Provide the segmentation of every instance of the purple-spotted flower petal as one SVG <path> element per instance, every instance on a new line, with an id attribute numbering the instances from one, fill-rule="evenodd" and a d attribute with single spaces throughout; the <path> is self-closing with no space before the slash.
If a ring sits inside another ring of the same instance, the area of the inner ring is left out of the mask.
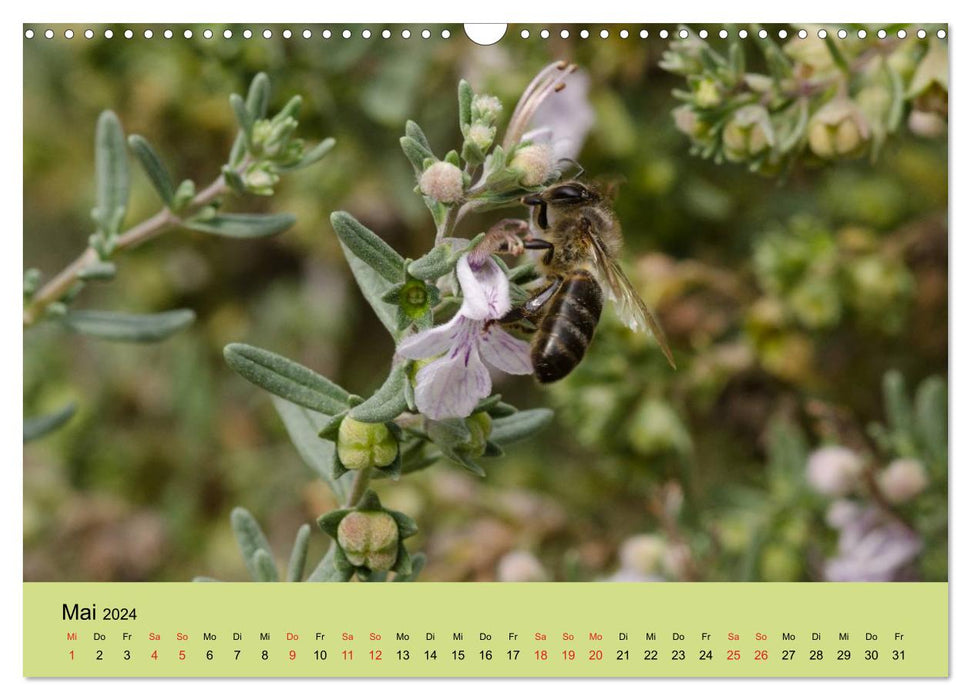
<path id="1" fill-rule="evenodd" d="M 401 341 L 397 350 L 398 354 L 409 359 L 436 358 L 419 370 L 415 378 L 415 402 L 419 412 L 432 419 L 463 418 L 471 414 L 479 401 L 491 394 L 492 382 L 486 364 L 509 374 L 531 374 L 532 370 L 529 354 L 529 344 L 510 335 L 495 322 L 511 309 L 508 281 L 500 267 L 490 258 L 477 267 L 472 267 L 465 254 L 457 263 L 456 273 L 463 293 L 463 303 L 456 315 L 445 324 L 420 332 Z"/>

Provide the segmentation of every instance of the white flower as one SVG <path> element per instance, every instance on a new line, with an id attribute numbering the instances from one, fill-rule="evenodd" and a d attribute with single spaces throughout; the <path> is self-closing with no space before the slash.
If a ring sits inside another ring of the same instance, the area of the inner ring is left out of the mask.
<path id="1" fill-rule="evenodd" d="M 824 567 L 824 578 L 829 581 L 890 581 L 900 579 L 903 569 L 909 565 L 922 550 L 922 542 L 919 536 L 899 521 L 891 519 L 877 508 L 872 506 L 858 511 L 844 521 L 840 528 L 837 556 L 828 560 Z"/>
<path id="2" fill-rule="evenodd" d="M 469 416 L 479 401 L 491 393 L 492 383 L 486 364 L 509 374 L 525 375 L 533 372 L 529 352 L 529 344 L 512 336 L 495 323 L 511 309 L 508 280 L 495 261 L 489 257 L 476 269 L 471 267 L 466 253 L 457 261 L 456 272 L 463 295 L 462 307 L 448 323 L 418 333 L 402 340 L 397 349 L 398 355 L 416 360 L 439 356 L 419 370 L 415 378 L 415 401 L 419 412 L 431 419 L 462 418 Z"/>
<path id="3" fill-rule="evenodd" d="M 858 455 L 848 448 L 840 446 L 828 446 L 816 450 L 809 456 L 807 464 L 807 480 L 812 488 L 820 494 L 831 496 L 842 496 L 852 491 L 858 481 L 863 469 L 863 461 Z"/>
<path id="4" fill-rule="evenodd" d="M 923 464 L 918 460 L 910 458 L 894 459 L 877 477 L 877 483 L 881 492 L 889 502 L 896 504 L 907 502 L 922 492 L 928 486 L 928 478 Z"/>
<path id="5" fill-rule="evenodd" d="M 441 203 L 450 203 L 459 200 L 462 196 L 464 188 L 462 171 L 453 164 L 443 161 L 439 161 L 429 166 L 421 175 L 419 181 L 419 187 L 422 193 Z"/>

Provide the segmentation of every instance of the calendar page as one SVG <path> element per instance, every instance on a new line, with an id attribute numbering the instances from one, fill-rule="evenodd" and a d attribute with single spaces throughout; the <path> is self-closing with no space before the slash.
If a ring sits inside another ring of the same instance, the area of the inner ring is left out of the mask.
<path id="1" fill-rule="evenodd" d="M 627 677 L 945 677 L 949 676 L 948 555 L 949 27 L 945 24 L 28 24 L 23 25 L 23 671 L 25 677 Z"/>

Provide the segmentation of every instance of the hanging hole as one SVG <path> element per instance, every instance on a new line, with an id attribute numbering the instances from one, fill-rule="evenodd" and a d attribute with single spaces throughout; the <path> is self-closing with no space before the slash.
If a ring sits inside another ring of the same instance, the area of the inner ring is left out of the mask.
<path id="1" fill-rule="evenodd" d="M 464 24 L 464 30 L 469 39 L 475 43 L 482 46 L 486 46 L 494 44 L 501 40 L 505 33 L 507 28 L 507 24 L 480 24 Z"/>

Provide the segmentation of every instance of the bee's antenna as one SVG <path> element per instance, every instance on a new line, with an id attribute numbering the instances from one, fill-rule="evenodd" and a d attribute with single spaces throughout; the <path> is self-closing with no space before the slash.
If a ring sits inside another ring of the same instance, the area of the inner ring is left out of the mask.
<path id="1" fill-rule="evenodd" d="M 564 163 L 575 166 L 577 168 L 577 172 L 574 177 L 576 179 L 581 179 L 586 170 L 583 167 L 579 162 L 572 158 L 562 158 L 557 162 Z"/>

